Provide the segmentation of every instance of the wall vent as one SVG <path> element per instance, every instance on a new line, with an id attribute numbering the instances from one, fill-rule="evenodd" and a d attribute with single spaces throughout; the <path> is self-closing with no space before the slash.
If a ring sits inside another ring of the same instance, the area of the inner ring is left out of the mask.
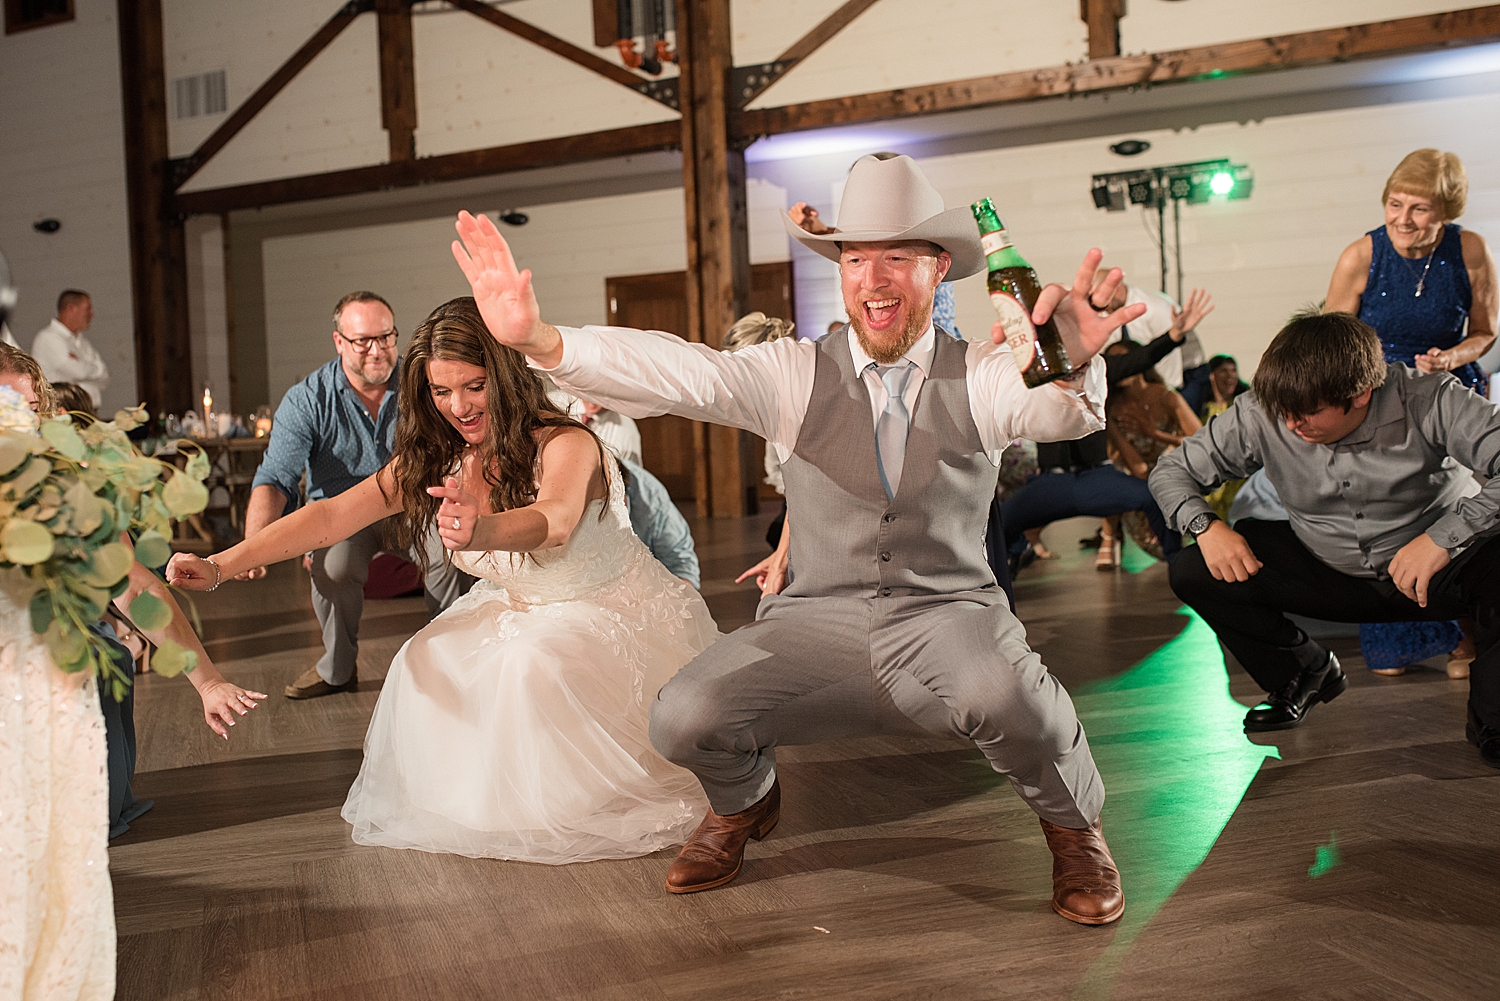
<path id="1" fill-rule="evenodd" d="M 173 117 L 179 120 L 221 114 L 227 111 L 226 71 L 221 69 L 202 74 L 177 78 L 172 81 L 171 91 L 173 107 Z"/>

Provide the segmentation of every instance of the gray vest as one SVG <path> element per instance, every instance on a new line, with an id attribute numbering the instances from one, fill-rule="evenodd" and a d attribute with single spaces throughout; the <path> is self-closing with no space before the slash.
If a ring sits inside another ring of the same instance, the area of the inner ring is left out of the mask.
<path id="1" fill-rule="evenodd" d="M 783 466 L 792 534 L 790 557 L 793 579 L 782 593 L 790 597 L 836 596 L 861 597 L 946 594 L 997 586 L 983 553 L 988 511 L 999 473 L 988 459 L 971 414 L 966 375 L 967 344 L 939 331 L 931 370 L 918 395 L 912 416 L 901 479 L 893 500 L 887 499 L 878 474 L 870 395 L 851 357 L 847 333 L 837 332 L 818 343 L 813 391 L 796 447 Z"/>

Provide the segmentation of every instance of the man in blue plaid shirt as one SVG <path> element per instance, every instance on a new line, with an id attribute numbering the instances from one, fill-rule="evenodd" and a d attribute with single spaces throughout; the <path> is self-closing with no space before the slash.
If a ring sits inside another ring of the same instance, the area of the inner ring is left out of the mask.
<path id="1" fill-rule="evenodd" d="M 396 421 L 400 363 L 393 312 L 384 299 L 373 292 L 357 291 L 344 296 L 335 307 L 333 341 L 338 356 L 289 389 L 278 407 L 267 452 L 256 474 L 246 516 L 247 539 L 298 505 L 305 471 L 309 501 L 336 496 L 379 470 L 390 459 Z M 326 643 L 323 657 L 284 689 L 287 698 L 304 699 L 350 690 L 357 684 L 358 630 L 370 560 L 383 550 L 382 523 L 376 523 L 344 541 L 310 554 L 313 605 Z M 450 565 L 435 532 L 427 538 L 428 569 L 425 585 L 430 610 L 442 610 L 467 591 L 473 580 Z M 265 567 L 244 573 L 246 579 L 263 577 Z"/>

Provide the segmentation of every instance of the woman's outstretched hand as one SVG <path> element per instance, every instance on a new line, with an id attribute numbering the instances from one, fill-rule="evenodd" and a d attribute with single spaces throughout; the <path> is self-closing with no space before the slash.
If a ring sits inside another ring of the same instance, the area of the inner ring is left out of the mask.
<path id="1" fill-rule="evenodd" d="M 1143 302 L 1101 314 L 1090 301 L 1109 303 L 1123 280 L 1123 272 L 1117 268 L 1111 269 L 1101 283 L 1095 288 L 1094 279 L 1103 257 L 1102 250 L 1090 249 L 1081 265 L 1070 289 L 1054 284 L 1046 286 L 1039 297 L 1032 314 L 1033 323 L 1039 325 L 1053 317 L 1065 343 L 1074 366 L 1080 369 L 1103 348 L 1111 333 L 1121 326 L 1143 315 L 1147 308 Z M 995 331 L 996 343 L 1003 342 L 1003 328 Z M 1076 345 L 1079 353 L 1073 358 Z"/>
<path id="2" fill-rule="evenodd" d="M 1208 292 L 1202 289 L 1192 289 L 1185 305 L 1180 309 L 1172 307 L 1172 323 L 1169 331 L 1173 340 L 1179 343 L 1215 308 Z"/>
<path id="3" fill-rule="evenodd" d="M 216 573 L 214 566 L 205 559 L 189 553 L 177 553 L 170 560 L 166 569 L 166 578 L 169 585 L 189 590 L 204 591 L 212 589 L 222 578 L 221 574 Z"/>
<path id="4" fill-rule="evenodd" d="M 555 328 L 541 322 L 539 308 L 532 285 L 530 269 L 519 270 L 509 247 L 491 219 L 461 211 L 457 216 L 456 229 L 460 238 L 452 243 L 453 254 L 470 285 L 479 310 L 492 335 L 502 344 L 518 350 L 545 368 L 552 368 L 561 362 L 562 350 L 561 336 Z"/>
<path id="5" fill-rule="evenodd" d="M 235 725 L 234 714 L 245 715 L 251 710 L 258 707 L 259 701 L 267 698 L 266 694 L 243 689 L 226 681 L 220 680 L 205 686 L 199 693 L 203 703 L 205 721 L 212 730 L 226 740 L 229 738 L 227 728 Z"/>
<path id="6" fill-rule="evenodd" d="M 429 495 L 443 499 L 437 514 L 438 531 L 445 547 L 452 551 L 469 549 L 479 517 L 479 512 L 476 499 L 461 487 L 455 477 L 447 477 L 442 487 L 427 487 Z"/>

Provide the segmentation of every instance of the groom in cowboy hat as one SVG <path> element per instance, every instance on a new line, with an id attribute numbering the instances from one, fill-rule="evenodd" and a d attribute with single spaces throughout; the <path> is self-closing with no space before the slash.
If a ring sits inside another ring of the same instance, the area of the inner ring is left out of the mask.
<path id="1" fill-rule="evenodd" d="M 778 450 L 798 528 L 791 538 L 791 583 L 762 599 L 754 622 L 724 637 L 681 670 L 658 694 L 651 712 L 651 741 L 664 756 L 696 773 L 712 807 L 667 873 L 667 890 L 685 894 L 724 885 L 738 875 L 747 838 L 764 838 L 780 819 L 775 747 L 883 732 L 927 732 L 971 740 L 1039 816 L 1054 859 L 1054 909 L 1083 925 L 1113 922 L 1124 910 L 1123 890 L 1098 822 L 1105 791 L 1068 695 L 1031 649 L 984 559 L 983 540 L 1001 452 L 1017 436 L 1046 441 L 1077 438 L 1103 427 L 1104 363 L 1096 357 L 1076 380 L 1027 390 L 998 323 L 989 342 L 969 343 L 936 333 L 930 317 L 937 283 L 980 273 L 987 262 L 968 209 L 947 210 L 911 158 L 861 158 L 848 176 L 835 230 L 813 235 L 784 219 L 793 238 L 838 263 L 850 329 L 816 343 L 784 339 L 726 354 L 663 333 L 599 327 L 557 328 L 543 323 L 529 282 L 490 220 L 460 213 L 454 250 L 491 332 L 568 390 L 639 419 L 667 413 L 752 430 Z M 1035 308 L 1035 321 L 1052 314 L 1085 363 L 1139 306 L 1100 316 L 1087 300 L 1100 253 L 1089 252 L 1071 290 L 1049 285 Z M 1092 294 L 1106 303 L 1122 278 L 1118 269 Z"/>

